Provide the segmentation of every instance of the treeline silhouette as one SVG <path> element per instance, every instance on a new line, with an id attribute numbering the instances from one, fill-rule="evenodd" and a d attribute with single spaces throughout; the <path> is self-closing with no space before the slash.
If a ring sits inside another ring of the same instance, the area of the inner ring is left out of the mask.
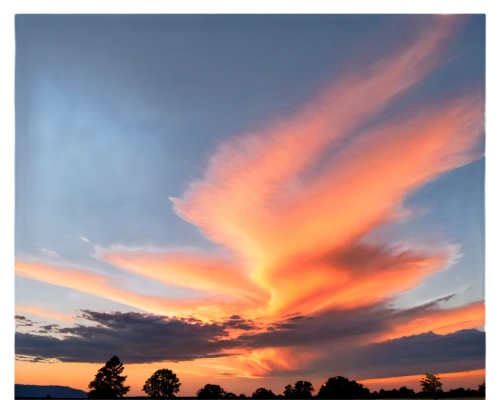
<path id="1" fill-rule="evenodd" d="M 442 391 L 442 384 L 439 377 L 433 374 L 427 374 L 420 380 L 421 391 L 416 393 L 413 389 L 409 389 L 404 386 L 398 389 L 376 391 L 372 392 L 359 383 L 341 376 L 329 378 L 319 389 L 316 395 L 313 385 L 307 381 L 298 381 L 293 385 L 286 385 L 282 393 L 276 394 L 271 390 L 262 387 L 257 389 L 252 393 L 251 398 L 258 399 L 310 399 L 314 398 L 321 399 L 374 399 L 431 398 L 485 397 L 485 383 L 479 385 L 477 390 L 459 388 L 446 391 Z M 125 368 L 117 356 L 113 356 L 96 374 L 94 380 L 90 382 L 89 387 L 88 398 L 99 399 L 114 399 L 123 398 L 131 388 L 125 385 L 126 376 L 122 375 Z M 179 391 L 181 384 L 176 374 L 168 369 L 159 369 L 144 383 L 143 390 L 149 398 L 174 398 Z M 237 394 L 230 392 L 226 392 L 221 386 L 213 384 L 207 384 L 197 391 L 197 398 L 204 399 L 228 399 L 249 398 L 244 394 Z"/>

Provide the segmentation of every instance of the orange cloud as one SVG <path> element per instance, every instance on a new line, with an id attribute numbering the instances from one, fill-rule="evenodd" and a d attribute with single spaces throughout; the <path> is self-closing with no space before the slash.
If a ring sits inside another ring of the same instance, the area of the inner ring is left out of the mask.
<path id="1" fill-rule="evenodd" d="M 204 319 L 218 318 L 242 309 L 243 305 L 234 303 L 203 299 L 169 299 L 143 295 L 117 287 L 110 277 L 97 272 L 67 267 L 57 267 L 46 264 L 15 261 L 15 271 L 16 275 L 76 290 L 104 298 L 146 311 L 166 315 L 196 315 L 197 318 Z"/>
<path id="2" fill-rule="evenodd" d="M 456 255 L 448 248 L 426 251 L 421 254 L 387 256 L 395 266 L 391 269 L 377 269 L 375 263 L 365 275 L 347 269 L 341 264 L 321 261 L 322 255 L 356 247 L 359 239 L 377 227 L 395 220 L 401 214 L 402 200 L 416 189 L 441 174 L 469 162 L 475 157 L 471 152 L 482 132 L 483 102 L 481 98 L 464 98 L 425 108 L 378 126 L 370 131 L 353 135 L 361 124 L 382 111 L 402 93 L 418 83 L 441 62 L 438 55 L 458 22 L 453 18 L 437 18 L 434 28 L 422 34 L 405 50 L 358 73 L 350 73 L 336 80 L 314 101 L 289 119 L 277 122 L 261 132 L 248 133 L 222 145 L 211 160 L 205 178 L 192 184 L 182 198 L 172 199 L 176 211 L 181 217 L 197 226 L 207 237 L 232 251 L 239 266 L 257 286 L 271 295 L 266 314 L 275 315 L 291 312 L 315 312 L 327 307 L 364 305 L 412 288 L 425 278 L 446 266 Z"/>
<path id="3" fill-rule="evenodd" d="M 449 16 L 436 19 L 436 25 L 420 35 L 401 53 L 375 64 L 367 70 L 356 73 L 350 72 L 333 82 L 316 100 L 312 101 L 300 112 L 287 120 L 278 121 L 261 132 L 245 134 L 223 144 L 212 158 L 205 179 L 191 185 L 188 192 L 181 198 L 172 198 L 175 209 L 181 217 L 199 227 L 208 237 L 242 255 L 245 261 L 265 264 L 262 268 L 282 254 L 280 243 L 287 243 L 288 236 L 292 233 L 283 231 L 283 218 L 279 227 L 275 227 L 276 213 L 281 214 L 281 208 L 297 192 L 301 175 L 309 168 L 315 166 L 322 155 L 339 146 L 341 139 L 367 119 L 384 110 L 394 99 L 419 82 L 440 63 L 439 53 L 454 30 L 457 20 Z M 297 225 L 293 225 L 293 231 L 299 230 Z"/>
<path id="4" fill-rule="evenodd" d="M 207 254 L 186 251 L 156 252 L 149 252 L 141 249 L 133 250 L 123 248 L 116 250 L 101 250 L 97 253 L 101 259 L 116 266 L 137 274 L 171 285 L 187 287 L 210 293 L 225 294 L 258 303 L 265 302 L 269 299 L 269 294 L 249 279 L 248 275 L 245 275 L 245 271 L 230 263 L 228 259 Z"/>
<path id="5" fill-rule="evenodd" d="M 277 268 L 267 280 L 273 284 L 275 296 L 271 306 L 280 313 L 315 313 L 329 308 L 342 309 L 352 309 L 380 303 L 419 284 L 424 278 L 440 270 L 453 255 L 453 249 L 442 249 L 434 254 L 407 250 L 402 250 L 357 244 L 349 248 L 343 249 L 342 253 L 337 253 L 317 259 L 299 258 L 294 262 L 283 263 L 286 269 L 286 278 L 279 279 L 280 274 L 284 274 L 283 268 Z M 298 281 L 300 283 L 301 291 L 295 290 Z"/>
<path id="6" fill-rule="evenodd" d="M 261 238 L 273 256 L 272 264 L 263 264 L 258 276 L 264 286 L 272 286 L 278 277 L 286 274 L 289 281 L 302 282 L 313 279 L 330 281 L 343 280 L 343 276 L 334 269 L 328 274 L 320 265 L 294 264 L 289 261 L 298 256 L 313 259 L 327 251 L 341 251 L 378 226 L 393 220 L 398 213 L 405 197 L 423 184 L 444 172 L 462 165 L 477 156 L 468 154 L 482 132 L 482 101 L 466 98 L 424 111 L 403 121 L 393 122 L 355 141 L 331 162 L 331 169 L 310 183 L 304 184 L 298 196 L 282 205 L 273 218 L 269 217 L 269 228 L 263 230 Z M 421 263 L 421 269 L 415 268 L 415 278 L 409 271 L 396 278 L 404 289 L 405 282 L 417 282 L 426 276 L 445 266 L 448 260 L 442 260 L 438 258 Z M 290 286 L 274 293 L 279 302 L 291 290 Z M 377 270 L 373 267 L 371 278 L 376 288 Z M 276 253 L 282 256 L 287 262 L 276 260 Z M 307 286 L 301 289 L 301 295 L 306 296 Z M 361 287 L 358 277 L 354 276 L 357 287 Z M 379 282 L 386 284 L 385 276 Z M 424 270 L 434 264 L 434 268 Z M 390 284 L 386 295 L 390 294 Z M 310 290 L 316 292 L 317 286 Z"/>
<path id="7" fill-rule="evenodd" d="M 285 370 L 290 371 L 298 369 L 301 363 L 300 361 L 305 357 L 309 358 L 314 357 L 310 354 L 298 354 L 297 349 L 287 348 L 266 348 L 251 351 L 241 355 L 226 359 L 224 362 L 233 364 L 238 371 L 238 376 L 255 377 L 260 377 L 266 375 L 271 372 L 277 370 Z"/>
<path id="8" fill-rule="evenodd" d="M 287 202 L 284 212 L 288 218 L 279 218 L 279 231 L 287 233 L 285 237 L 287 245 L 283 251 L 289 252 L 292 247 L 296 253 L 307 252 L 318 252 L 345 245 L 378 225 L 391 221 L 406 195 L 444 172 L 458 167 L 475 159 L 467 153 L 477 142 L 482 130 L 483 106 L 480 98 L 462 98 L 443 105 L 434 105 L 417 113 L 388 123 L 356 139 L 337 156 L 331 160 L 325 172 L 311 182 L 304 183 L 300 195 Z M 301 230 L 291 230 L 299 225 Z"/>
<path id="9" fill-rule="evenodd" d="M 243 349 L 239 354 L 231 354 L 225 357 L 217 358 L 209 358 L 195 361 L 197 362 L 190 367 L 191 374 L 196 367 L 196 373 L 208 376 L 214 376 L 255 379 L 259 378 L 264 379 L 268 378 L 270 373 L 274 371 L 299 371 L 311 360 L 318 356 L 309 350 L 301 350 L 296 348 L 286 347 L 267 347 L 265 348 L 244 351 Z"/>

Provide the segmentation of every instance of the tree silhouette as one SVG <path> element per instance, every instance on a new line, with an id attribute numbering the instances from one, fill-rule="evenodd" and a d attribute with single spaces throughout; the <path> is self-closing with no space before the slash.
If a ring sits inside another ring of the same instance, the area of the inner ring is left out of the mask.
<path id="1" fill-rule="evenodd" d="M 452 389 L 439 395 L 439 397 L 452 398 L 465 398 L 476 397 L 476 399 L 479 394 L 478 391 L 470 389 L 458 388 L 456 389 Z"/>
<path id="2" fill-rule="evenodd" d="M 242 393 L 237 397 L 240 398 L 246 398 L 246 395 Z"/>
<path id="3" fill-rule="evenodd" d="M 310 382 L 306 381 L 297 381 L 294 386 L 295 398 L 303 399 L 304 398 L 313 398 L 312 394 L 315 390 Z"/>
<path id="4" fill-rule="evenodd" d="M 145 383 L 142 390 L 151 398 L 170 398 L 175 397 L 175 393 L 177 393 L 181 384 L 175 373 L 168 369 L 160 369 L 155 372 Z"/>
<path id="5" fill-rule="evenodd" d="M 287 385 L 283 393 L 285 398 L 294 398 L 295 393 L 293 387 L 291 385 Z"/>
<path id="6" fill-rule="evenodd" d="M 296 399 L 300 399 L 311 398 L 313 397 L 312 393 L 315 390 L 310 382 L 306 381 L 297 381 L 293 388 L 291 385 L 287 385 L 283 393 L 285 398 Z"/>
<path id="7" fill-rule="evenodd" d="M 238 397 L 237 395 L 231 392 L 226 392 L 223 397 L 223 399 L 237 399 Z"/>
<path id="8" fill-rule="evenodd" d="M 420 381 L 420 384 L 422 388 L 422 392 L 430 395 L 436 398 L 439 390 L 441 389 L 442 385 L 442 384 L 439 379 L 441 379 L 434 374 L 426 373 L 424 378 Z"/>
<path id="9" fill-rule="evenodd" d="M 88 387 L 91 389 L 88 394 L 88 398 L 101 399 L 110 399 L 123 398 L 125 394 L 129 391 L 130 387 L 123 384 L 127 377 L 121 375 L 124 369 L 123 365 L 117 356 L 114 356 L 106 362 L 105 366 L 98 370 L 93 381 L 90 382 Z"/>
<path id="10" fill-rule="evenodd" d="M 485 396 L 486 391 L 485 388 L 485 380 L 483 383 L 479 385 L 478 390 L 478 391 L 481 396 Z"/>
<path id="11" fill-rule="evenodd" d="M 204 388 L 199 389 L 197 392 L 197 397 L 203 399 L 222 399 L 226 393 L 222 387 L 218 385 L 206 384 Z"/>
<path id="12" fill-rule="evenodd" d="M 343 376 L 337 376 L 330 379 L 322 385 L 317 394 L 317 398 L 330 399 L 360 399 L 369 398 L 371 392 L 361 384 L 357 383 L 355 380 L 351 381 Z"/>
<path id="13" fill-rule="evenodd" d="M 415 393 L 413 389 L 409 389 L 405 386 L 404 386 L 399 389 L 398 394 L 399 397 L 406 397 L 408 398 L 415 397 Z"/>
<path id="14" fill-rule="evenodd" d="M 276 398 L 275 394 L 270 390 L 268 390 L 264 388 L 259 388 L 252 394 L 252 398 L 263 399 L 271 399 Z"/>
<path id="15" fill-rule="evenodd" d="M 430 398 L 434 395 L 428 391 L 426 392 L 422 391 L 416 394 L 413 389 L 409 389 L 403 386 L 399 389 L 386 390 L 382 389 L 378 392 L 376 391 L 372 392 L 369 398 L 372 399 L 405 399 L 416 398 Z M 458 399 L 475 398 L 484 397 L 485 395 L 481 388 L 485 388 L 485 383 L 479 385 L 478 390 L 470 389 L 471 388 L 464 389 L 463 387 L 452 389 L 445 392 L 439 388 L 436 391 L 434 398 L 445 399 L 445 398 Z"/>

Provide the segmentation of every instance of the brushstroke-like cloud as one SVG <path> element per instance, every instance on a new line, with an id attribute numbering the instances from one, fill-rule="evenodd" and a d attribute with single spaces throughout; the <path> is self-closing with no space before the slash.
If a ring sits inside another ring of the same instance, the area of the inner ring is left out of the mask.
<path id="1" fill-rule="evenodd" d="M 193 183 L 183 197 L 172 199 L 176 211 L 181 217 L 197 226 L 208 238 L 222 245 L 233 254 L 227 265 L 220 260 L 194 260 L 191 254 L 153 254 L 146 251 L 117 251 L 101 249 L 100 258 L 118 267 L 166 282 L 182 285 L 196 277 L 193 287 L 225 293 L 236 290 L 247 296 L 250 291 L 261 302 L 267 300 L 265 306 L 259 305 L 258 314 L 272 318 L 293 312 L 312 313 L 339 307 L 355 308 L 375 304 L 414 288 L 426 278 L 449 265 L 457 256 L 456 249 L 446 245 L 423 250 L 410 243 L 404 251 L 382 244 L 368 245 L 361 240 L 376 228 L 398 220 L 404 214 L 404 199 L 427 182 L 480 156 L 473 151 L 483 132 L 483 102 L 481 97 L 467 96 L 413 110 L 361 132 L 355 130 L 388 107 L 399 95 L 415 85 L 440 64 L 439 51 L 445 44 L 457 22 L 454 17 L 436 18 L 435 28 L 419 35 L 404 51 L 365 69 L 339 78 L 327 89 L 295 115 L 270 125 L 267 129 L 242 135 L 222 144 L 211 160 L 205 178 Z"/>
<path id="2" fill-rule="evenodd" d="M 176 314 L 189 315 L 195 314 L 200 318 L 210 319 L 214 317 L 235 314 L 243 308 L 243 304 L 208 299 L 203 302 L 198 299 L 171 299 L 140 294 L 120 287 L 119 283 L 110 276 L 95 271 L 70 267 L 60 267 L 47 264 L 16 261 L 15 266 L 16 275 L 27 278 L 34 279 L 51 284 L 69 288 L 111 300 L 146 311 L 168 315 Z"/>
<path id="3" fill-rule="evenodd" d="M 439 64 L 439 53 L 451 33 L 456 22 L 453 18 L 443 18 L 435 27 L 418 36 L 412 44 L 401 53 L 380 62 L 366 70 L 357 73 L 351 72 L 336 80 L 317 99 L 312 101 L 294 116 L 277 122 L 261 132 L 249 133 L 222 144 L 211 160 L 205 179 L 191 185 L 189 191 L 181 198 L 172 200 L 179 215 L 200 228 L 208 237 L 255 261 L 269 258 L 260 235 L 264 232 L 263 225 L 273 226 L 275 211 L 281 214 L 279 204 L 297 192 L 298 180 L 305 170 L 315 165 L 326 151 L 339 146 L 340 140 L 367 119 L 379 113 L 400 95 L 419 82 Z M 282 239 L 284 232 L 280 231 L 280 235 L 266 246 L 275 252 L 275 242 Z M 256 210 L 264 214 L 255 219 Z M 272 228 L 267 237 L 272 237 L 275 232 Z"/>
<path id="4" fill-rule="evenodd" d="M 132 272 L 170 285 L 183 286 L 218 295 L 224 294 L 258 303 L 269 300 L 269 294 L 251 280 L 245 272 L 230 262 L 227 258 L 191 251 L 152 252 L 139 249 L 129 250 L 125 247 L 120 249 L 98 252 L 98 256 L 104 261 Z"/>
<path id="5" fill-rule="evenodd" d="M 274 312 L 314 312 L 328 305 L 335 305 L 336 301 L 321 298 L 325 292 L 336 293 L 338 288 L 332 282 L 365 294 L 369 294 L 358 279 L 358 275 L 337 264 L 318 262 L 324 254 L 359 250 L 359 239 L 381 225 L 393 221 L 399 214 L 405 197 L 423 184 L 443 173 L 472 160 L 476 155 L 470 153 L 482 132 L 482 102 L 475 98 L 465 98 L 427 109 L 396 122 L 391 121 L 373 132 L 355 139 L 328 163 L 324 172 L 311 180 L 294 183 L 300 190 L 285 190 L 286 182 L 281 182 L 273 196 L 257 204 L 250 198 L 251 209 L 227 215 L 232 206 L 231 199 L 235 196 L 246 205 L 246 199 L 232 192 L 241 193 L 240 183 L 248 193 L 261 193 L 260 187 L 250 188 L 252 179 L 244 178 L 233 188 L 219 182 L 234 182 L 241 171 L 228 163 L 226 156 L 214 159 L 213 164 L 223 163 L 224 178 L 211 178 L 197 184 L 182 201 L 176 201 L 177 211 L 187 219 L 195 223 L 210 237 L 215 240 L 224 236 L 224 244 L 233 249 L 246 249 L 237 238 L 243 235 L 251 239 L 254 249 L 246 254 L 246 263 L 253 265 L 251 275 L 255 281 L 271 292 L 273 296 L 270 305 Z M 377 297 L 412 288 L 427 276 L 446 266 L 455 256 L 446 249 L 439 249 L 431 256 L 414 254 L 415 264 L 389 282 L 386 275 L 378 282 L 374 281 L 378 275 L 375 261 L 369 278 L 373 287 L 386 288 L 386 293 L 372 293 Z M 227 223 L 228 217 L 240 232 L 227 233 L 219 232 Z M 312 304 L 309 310 L 293 308 L 305 300 Z M 226 206 L 217 209 L 218 197 L 225 198 Z M 345 298 L 350 303 L 358 301 L 355 295 Z M 301 291 L 296 290 L 296 282 L 301 282 Z M 402 269 L 407 265 L 402 256 Z M 203 222 L 195 216 L 203 214 Z M 248 168 L 247 174 L 252 174 L 254 169 Z M 235 209 L 241 209 L 238 202 Z"/>

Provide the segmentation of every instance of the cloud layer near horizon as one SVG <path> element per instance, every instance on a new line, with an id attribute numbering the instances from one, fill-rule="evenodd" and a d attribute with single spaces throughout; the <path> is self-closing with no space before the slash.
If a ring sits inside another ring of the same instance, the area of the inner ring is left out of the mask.
<path id="1" fill-rule="evenodd" d="M 170 318 L 152 314 L 130 313 L 103 313 L 84 310 L 81 319 L 94 324 L 69 327 L 36 324 L 22 316 L 15 317 L 25 327 L 34 327 L 32 332 L 16 332 L 16 353 L 22 355 L 20 359 L 37 362 L 57 359 L 64 362 L 106 362 L 110 353 L 119 354 L 125 363 L 179 362 L 200 359 L 217 359 L 223 356 L 226 373 L 235 376 L 293 376 L 300 365 L 303 374 L 315 374 L 324 370 L 353 373 L 360 378 L 422 373 L 424 368 L 437 368 L 443 372 L 453 372 L 465 365 L 473 369 L 484 368 L 485 333 L 475 330 L 464 330 L 444 335 L 425 333 L 378 343 L 364 343 L 356 338 L 372 335 L 400 316 L 374 311 L 375 316 L 367 310 L 354 321 L 348 321 L 353 317 L 336 315 L 333 323 L 331 318 L 293 318 L 266 326 L 235 316 L 218 322 L 208 323 L 192 318 Z M 303 350 L 311 344 L 328 347 L 321 357 Z M 423 308 L 409 310 L 421 315 Z M 376 365 L 379 375 L 374 376 L 372 370 Z M 366 355 L 372 364 L 367 364 Z M 264 333 L 253 333 L 264 329 Z M 244 334 L 233 335 L 236 331 Z"/>
<path id="2" fill-rule="evenodd" d="M 17 260 L 15 274 L 110 299 L 154 314 L 85 312 L 86 319 L 99 325 L 45 329 L 48 333 L 18 332 L 15 351 L 21 355 L 70 361 L 103 362 L 112 350 L 131 362 L 178 361 L 217 357 L 213 364 L 241 370 L 238 375 L 257 376 L 328 368 L 348 342 L 353 354 L 360 354 L 348 367 L 370 378 L 361 356 L 366 350 L 380 361 L 387 376 L 403 366 L 406 374 L 420 373 L 383 354 L 401 353 L 426 365 L 456 363 L 449 355 L 473 347 L 469 358 L 476 369 L 484 364 L 484 333 L 469 329 L 484 325 L 484 304 L 476 303 L 454 308 L 442 308 L 445 299 L 402 311 L 389 307 L 390 302 L 450 265 L 459 257 L 459 248 L 446 243 L 424 246 L 419 243 L 379 243 L 367 237 L 380 227 L 406 220 L 413 212 L 405 207 L 404 200 L 426 183 L 483 155 L 476 151 L 483 134 L 484 100 L 480 95 L 469 94 L 407 110 L 389 118 L 377 120 L 403 94 L 415 87 L 444 61 L 439 56 L 458 26 L 456 17 L 436 17 L 434 25 L 416 35 L 413 42 L 399 52 L 366 68 L 359 68 L 335 79 L 328 87 L 292 115 L 272 121 L 259 131 L 244 133 L 222 143 L 211 158 L 204 178 L 192 183 L 181 198 L 171 198 L 176 213 L 222 249 L 218 254 L 194 250 L 171 250 L 131 249 L 124 247 L 96 248 L 96 258 L 120 269 L 166 284 L 194 289 L 204 297 L 176 299 L 141 294 L 125 288 L 105 274 L 87 269 Z M 418 348 L 435 348 L 435 359 Z"/>

